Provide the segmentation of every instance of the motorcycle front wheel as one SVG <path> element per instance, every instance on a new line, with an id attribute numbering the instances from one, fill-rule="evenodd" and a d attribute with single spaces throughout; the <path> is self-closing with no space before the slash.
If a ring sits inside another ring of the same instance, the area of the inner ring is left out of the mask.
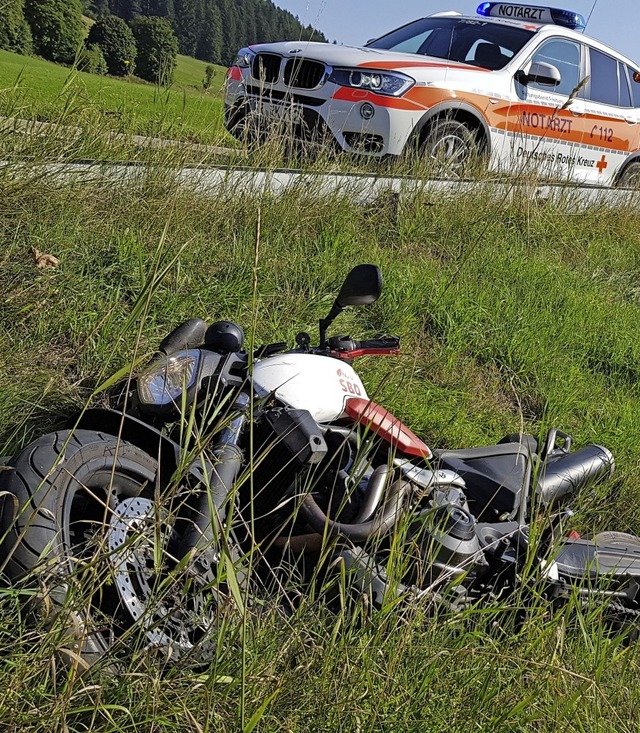
<path id="1" fill-rule="evenodd" d="M 0 488 L 16 497 L 14 502 L 5 501 L 2 519 L 3 553 L 9 580 L 41 588 L 41 607 L 53 607 L 56 615 L 62 614 L 72 650 L 90 666 L 108 655 L 153 647 L 173 662 L 188 655 L 190 663 L 205 664 L 215 656 L 215 632 L 225 605 L 224 585 L 215 566 L 223 567 L 215 547 L 207 555 L 208 564 L 177 557 L 181 527 L 185 526 L 180 514 L 186 505 L 178 490 L 168 495 L 159 478 L 157 460 L 132 444 L 98 432 L 79 430 L 47 434 L 25 448 L 11 462 L 12 468 L 1 475 Z"/>

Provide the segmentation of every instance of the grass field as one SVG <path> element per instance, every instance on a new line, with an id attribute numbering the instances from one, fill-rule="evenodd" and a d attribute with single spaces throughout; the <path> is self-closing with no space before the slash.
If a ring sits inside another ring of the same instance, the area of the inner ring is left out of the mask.
<path id="1" fill-rule="evenodd" d="M 379 303 L 345 313 L 333 330 L 361 337 L 396 332 L 403 340 L 403 357 L 362 360 L 356 367 L 372 393 L 435 447 L 487 444 L 520 429 L 538 434 L 553 424 L 573 434 L 578 447 L 593 441 L 608 446 L 618 459 L 615 479 L 578 500 L 575 527 L 588 531 L 611 529 L 640 532 L 640 433 L 639 340 L 640 215 L 636 208 L 614 212 L 603 208 L 572 216 L 523 195 L 508 204 L 487 194 L 453 199 L 417 196 L 396 204 L 391 199 L 364 206 L 337 195 L 324 199 L 309 191 L 248 199 L 229 189 L 210 199 L 175 187 L 162 166 L 125 187 L 51 182 L 36 168 L 0 173 L 0 456 L 59 425 L 89 399 L 96 386 L 133 359 L 139 331 L 141 351 L 150 350 L 176 323 L 191 317 L 236 319 L 257 342 L 292 340 L 299 329 L 314 334 L 348 268 L 361 261 L 379 263 L 386 279 Z M 640 725 L 640 646 L 603 631 L 599 612 L 534 605 L 521 629 L 511 630 L 500 603 L 453 620 L 389 608 L 368 619 L 304 604 L 293 617 L 248 613 L 243 622 L 220 631 L 218 660 L 203 671 L 167 670 L 146 656 L 138 657 L 126 669 L 82 678 L 58 663 L 56 631 L 27 621 L 16 589 L 0 589 L 0 720 L 9 731 L 353 731 L 630 732 Z M 32 246 L 60 259 L 58 268 L 37 270 L 31 254 Z M 166 274 L 147 291 L 158 262 L 174 258 Z"/>
<path id="2" fill-rule="evenodd" d="M 201 88 L 206 63 L 179 55 L 174 84 L 168 89 L 161 89 L 137 79 L 125 80 L 80 72 L 37 58 L 23 56 L 0 50 L 0 115 L 54 122 L 125 133 L 165 137 L 185 141 L 216 144 L 224 138 L 228 144 L 230 140 L 222 128 L 222 108 L 221 89 L 224 79 L 225 69 L 217 65 L 211 88 L 206 93 Z"/>

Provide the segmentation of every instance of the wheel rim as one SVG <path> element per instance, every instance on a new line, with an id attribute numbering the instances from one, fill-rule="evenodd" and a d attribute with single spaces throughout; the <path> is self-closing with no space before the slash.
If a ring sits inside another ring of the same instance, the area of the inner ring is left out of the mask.
<path id="1" fill-rule="evenodd" d="M 141 625 L 151 645 L 165 649 L 171 657 L 179 658 L 188 653 L 200 662 L 210 661 L 215 655 L 215 644 L 212 638 L 216 626 L 221 592 L 211 584 L 216 581 L 211 572 L 196 572 L 191 564 L 178 569 L 177 562 L 168 549 L 176 540 L 176 534 L 165 511 L 158 512 L 152 499 L 133 497 L 124 500 L 118 504 L 111 518 L 108 529 L 108 548 L 114 583 L 121 603 L 133 620 Z"/>
<path id="2" fill-rule="evenodd" d="M 67 494 L 62 522 L 65 574 L 75 576 L 83 593 L 81 604 L 90 604 L 92 624 L 83 631 L 94 639 L 103 654 L 119 637 L 131 644 L 133 626 L 142 631 L 149 647 L 161 648 L 168 658 L 176 660 L 188 654 L 190 661 L 197 665 L 208 663 L 215 655 L 214 630 L 219 627 L 220 612 L 228 605 L 218 581 L 215 553 L 207 552 L 207 563 L 196 569 L 195 562 L 177 564 L 172 546 L 177 544 L 177 533 L 174 528 L 175 515 L 164 508 L 158 512 L 156 503 L 149 497 L 155 482 L 154 474 L 139 467 L 121 455 L 118 470 L 101 458 L 93 465 L 86 463 Z"/>
<path id="3" fill-rule="evenodd" d="M 467 143 L 458 135 L 453 133 L 449 133 L 438 138 L 431 146 L 430 157 L 437 165 L 452 171 L 457 171 L 461 169 L 467 161 L 469 153 Z"/>

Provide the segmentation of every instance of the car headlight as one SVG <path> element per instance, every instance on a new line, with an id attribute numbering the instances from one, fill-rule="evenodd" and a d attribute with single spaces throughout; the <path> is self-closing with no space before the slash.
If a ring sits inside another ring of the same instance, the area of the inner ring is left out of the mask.
<path id="1" fill-rule="evenodd" d="M 200 359 L 200 351 L 195 349 L 181 352 L 170 356 L 138 377 L 137 382 L 138 396 L 142 404 L 153 406 L 163 406 L 176 403 L 183 393 L 193 386 L 197 376 L 198 366 Z"/>
<path id="2" fill-rule="evenodd" d="M 417 83 L 412 77 L 399 72 L 364 69 L 337 68 L 333 70 L 329 80 L 342 86 L 363 89 L 387 96 L 401 96 Z"/>
<path id="3" fill-rule="evenodd" d="M 239 51 L 233 64 L 235 66 L 241 68 L 248 68 L 250 67 L 255 56 L 254 52 L 247 48 L 244 48 Z"/>

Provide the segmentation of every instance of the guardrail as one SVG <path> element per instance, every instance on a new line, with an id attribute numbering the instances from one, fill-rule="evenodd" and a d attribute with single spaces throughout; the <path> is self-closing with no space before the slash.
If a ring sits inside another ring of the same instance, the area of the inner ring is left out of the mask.
<path id="1" fill-rule="evenodd" d="M 578 212 L 592 206 L 623 207 L 640 202 L 640 191 L 590 186 L 570 185 L 487 179 L 477 180 L 448 180 L 362 174 L 308 172 L 297 170 L 218 166 L 186 166 L 174 169 L 162 168 L 163 176 L 172 177 L 176 184 L 188 188 L 201 195 L 214 195 L 226 187 L 232 187 L 240 195 L 280 195 L 288 191 L 296 191 L 315 197 L 342 195 L 361 202 L 372 202 L 387 194 L 398 198 L 422 195 L 439 198 L 484 194 L 507 201 L 516 197 L 525 197 L 533 203 L 540 205 L 550 202 L 570 212 Z M 94 162 L 43 164 L 3 161 L 0 167 L 9 167 L 26 175 L 36 174 L 41 177 L 78 182 L 107 178 L 112 184 L 130 184 L 147 176 L 158 170 L 156 166 L 137 163 L 98 163 Z"/>

